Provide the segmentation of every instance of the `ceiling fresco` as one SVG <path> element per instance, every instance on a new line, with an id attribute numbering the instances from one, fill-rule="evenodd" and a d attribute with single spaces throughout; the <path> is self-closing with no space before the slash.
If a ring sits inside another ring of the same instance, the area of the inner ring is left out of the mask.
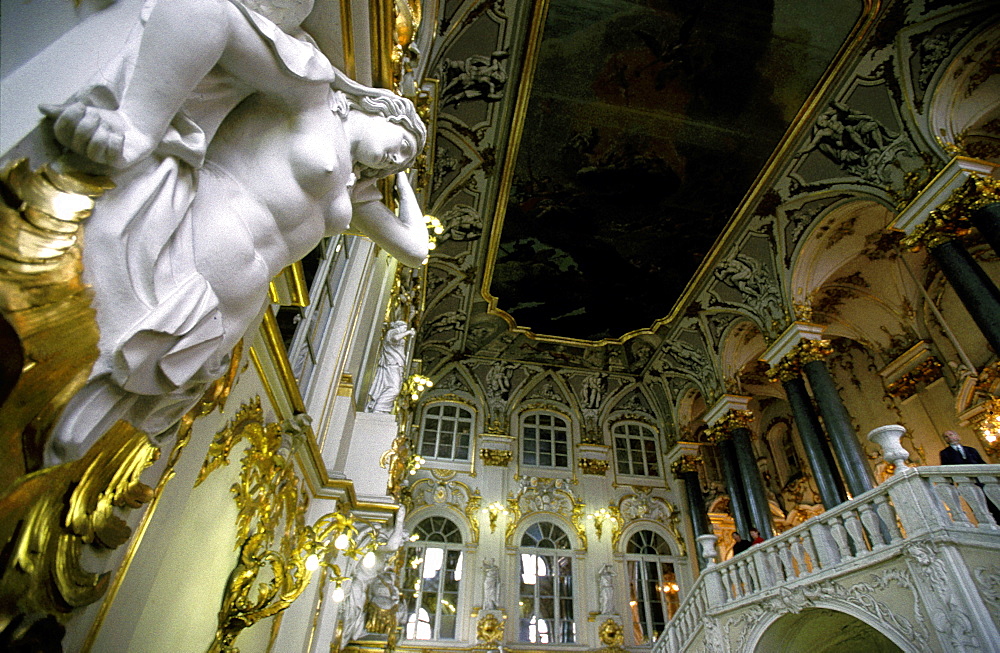
<path id="1" fill-rule="evenodd" d="M 708 0 L 704 1 L 550 0 L 489 290 L 502 310 L 535 333 L 579 339 L 613 338 L 646 327 L 667 314 L 742 200 L 860 16 L 861 0 Z"/>

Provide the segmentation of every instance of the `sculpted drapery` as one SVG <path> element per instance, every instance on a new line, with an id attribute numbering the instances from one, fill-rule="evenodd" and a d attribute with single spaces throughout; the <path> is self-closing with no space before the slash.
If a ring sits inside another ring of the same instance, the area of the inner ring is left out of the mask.
<path id="1" fill-rule="evenodd" d="M 269 279 L 329 237 L 352 225 L 407 265 L 419 265 L 427 255 L 427 235 L 420 209 L 403 173 L 396 176 L 400 208 L 398 218 L 381 203 L 375 180 L 402 171 L 423 147 L 426 132 L 410 102 L 383 90 L 360 86 L 335 69 L 299 25 L 311 9 L 311 1 L 277 7 L 226 0 L 174 0 L 145 4 L 140 24 L 118 58 L 90 85 L 61 105 L 44 107 L 58 140 L 93 169 L 109 171 L 117 186 L 102 199 L 85 229 L 85 278 L 94 290 L 102 352 L 85 387 L 71 400 L 45 451 L 48 464 L 77 458 L 119 418 L 129 421 L 152 437 L 167 434 L 211 382 L 227 368 L 230 350 L 262 314 Z"/>

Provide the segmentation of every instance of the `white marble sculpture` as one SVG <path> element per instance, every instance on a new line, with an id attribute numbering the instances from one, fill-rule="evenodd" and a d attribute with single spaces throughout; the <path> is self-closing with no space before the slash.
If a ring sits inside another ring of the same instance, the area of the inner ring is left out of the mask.
<path id="1" fill-rule="evenodd" d="M 482 566 L 483 572 L 483 610 L 495 610 L 499 609 L 500 601 L 500 575 L 499 568 L 492 558 L 484 561 Z"/>
<path id="2" fill-rule="evenodd" d="M 277 3 L 228 0 L 172 0 L 145 4 L 140 28 L 119 57 L 95 82 L 62 105 L 43 107 L 61 144 L 111 174 L 118 187 L 102 198 L 86 227 L 85 278 L 94 288 L 101 352 L 85 387 L 72 399 L 46 448 L 48 465 L 77 458 L 118 419 L 127 420 L 154 438 L 169 434 L 210 383 L 226 369 L 233 346 L 259 321 L 271 277 L 315 247 L 323 237 L 340 233 L 351 225 L 407 265 L 418 267 L 427 255 L 427 231 L 414 194 L 402 172 L 423 147 L 426 132 L 411 103 L 387 91 L 360 86 L 335 69 L 298 25 L 312 9 L 311 0 Z M 375 180 L 396 173 L 399 218 L 382 204 Z"/>
<path id="3" fill-rule="evenodd" d="M 405 321 L 394 321 L 390 325 L 382 344 L 382 349 L 379 362 L 369 392 L 369 401 L 366 406 L 366 412 L 381 413 L 391 413 L 393 405 L 401 390 L 406 359 L 406 351 L 405 342 L 406 338 L 414 334 L 415 330 L 408 327 Z"/>
<path id="4" fill-rule="evenodd" d="M 602 614 L 611 614 L 615 613 L 615 589 L 614 587 L 616 575 L 611 564 L 605 564 L 598 573 L 599 595 L 599 612 Z"/>
<path id="5" fill-rule="evenodd" d="M 388 563 L 401 548 L 407 539 L 407 534 L 404 528 L 406 509 L 402 505 L 397 511 L 393 529 L 386 537 L 380 533 L 375 536 L 381 545 L 377 548 L 375 565 L 364 566 L 363 559 L 355 560 L 347 570 L 347 575 L 350 581 L 342 613 L 343 629 L 341 641 L 345 643 L 359 639 L 368 633 L 365 627 L 367 605 L 373 596 L 378 595 L 381 603 L 385 605 L 386 598 L 391 594 L 385 584 L 389 577 L 382 574 L 390 570 Z M 391 581 L 395 582 L 395 573 L 393 572 Z M 373 582 L 381 576 L 379 583 Z"/>

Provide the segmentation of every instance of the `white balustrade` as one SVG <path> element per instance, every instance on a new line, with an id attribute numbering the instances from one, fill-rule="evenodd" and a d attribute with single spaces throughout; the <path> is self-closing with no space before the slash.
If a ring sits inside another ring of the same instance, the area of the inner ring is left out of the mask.
<path id="1" fill-rule="evenodd" d="M 1000 501 L 1000 465 L 963 465 L 919 468 L 899 466 L 896 473 L 877 488 L 812 518 L 772 539 L 753 546 L 744 553 L 727 561 L 709 563 L 653 648 L 654 653 L 683 650 L 697 635 L 710 611 L 726 604 L 736 602 L 746 603 L 776 587 L 818 574 L 834 571 L 844 563 L 860 569 L 868 559 L 874 564 L 899 551 L 903 541 L 938 531 L 983 532 L 995 536 L 1000 529 L 995 518 Z M 705 553 L 715 556 L 714 535 L 699 537 Z"/>

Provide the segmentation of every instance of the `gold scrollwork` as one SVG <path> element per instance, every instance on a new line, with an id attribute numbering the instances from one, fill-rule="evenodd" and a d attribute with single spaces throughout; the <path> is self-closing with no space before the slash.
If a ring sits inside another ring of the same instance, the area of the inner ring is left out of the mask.
<path id="1" fill-rule="evenodd" d="M 602 476 L 606 474 L 610 465 L 609 461 L 589 458 L 582 458 L 578 460 L 578 465 L 583 473 L 589 475 L 598 475 Z"/>
<path id="2" fill-rule="evenodd" d="M 136 508 L 152 499 L 152 490 L 139 480 L 141 473 L 158 458 L 160 450 L 149 443 L 145 434 L 120 420 L 80 459 L 25 476 L 0 504 L 0 539 L 11 556 L 0 581 L 0 614 L 9 621 L 14 615 L 40 613 L 63 615 L 97 600 L 107 589 L 110 573 L 95 574 L 83 568 L 81 560 L 85 544 L 97 549 L 114 549 L 124 543 L 132 533 L 125 522 L 114 514 L 114 508 Z"/>
<path id="3" fill-rule="evenodd" d="M 487 466 L 497 466 L 504 467 L 508 466 L 511 461 L 513 456 L 513 452 L 509 450 L 504 450 L 485 448 L 480 448 L 480 457 Z"/>
<path id="4" fill-rule="evenodd" d="M 240 479 L 231 487 L 239 511 L 237 519 L 237 547 L 240 553 L 237 565 L 232 571 L 223 597 L 218 629 L 209 653 L 239 653 L 234 643 L 242 630 L 287 608 L 304 590 L 311 575 L 305 560 L 322 549 L 314 528 L 304 525 L 304 514 L 308 498 L 283 445 L 282 433 L 279 424 L 265 425 L 258 397 L 248 405 L 243 405 L 232 420 L 220 433 L 228 431 L 227 440 L 233 443 L 245 438 L 248 444 L 241 462 Z"/>
<path id="5" fill-rule="evenodd" d="M 571 516 L 571 520 L 577 533 L 581 543 L 581 548 L 585 551 L 588 547 L 588 541 L 586 533 L 586 526 L 585 503 L 580 499 L 576 499 L 573 504 L 573 508 Z"/>
<path id="6" fill-rule="evenodd" d="M 766 375 L 772 382 L 785 382 L 793 380 L 799 377 L 802 373 L 801 366 L 801 362 L 795 357 L 786 356 L 778 362 L 774 364 L 767 370 Z"/>

